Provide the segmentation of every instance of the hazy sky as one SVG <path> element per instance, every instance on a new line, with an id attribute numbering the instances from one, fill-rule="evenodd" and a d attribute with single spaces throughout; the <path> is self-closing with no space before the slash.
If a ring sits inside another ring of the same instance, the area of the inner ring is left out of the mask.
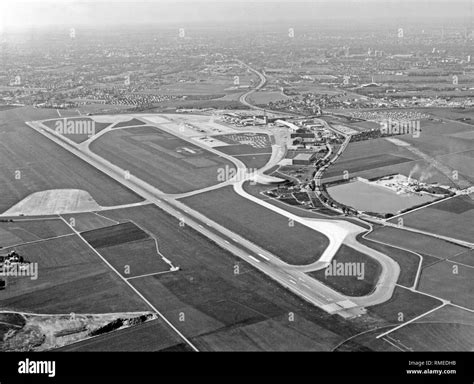
<path id="1" fill-rule="evenodd" d="M 210 1 L 194 0 L 181 1 L 153 0 L 130 1 L 126 0 L 31 0 L 27 1 L 17 0 L 0 0 L 0 21 L 4 28 L 11 26 L 20 27 L 43 26 L 77 26 L 81 25 L 100 26 L 127 24 L 154 24 L 158 26 L 173 23 L 183 24 L 199 22 L 206 23 L 245 23 L 274 22 L 294 20 L 310 21 L 350 19 L 360 22 L 366 20 L 377 22 L 385 19 L 414 20 L 426 18 L 460 18 L 466 20 L 472 19 L 471 11 L 474 0 L 324 0 L 302 1 L 264 0 L 245 0 L 241 1 L 229 0 Z"/>

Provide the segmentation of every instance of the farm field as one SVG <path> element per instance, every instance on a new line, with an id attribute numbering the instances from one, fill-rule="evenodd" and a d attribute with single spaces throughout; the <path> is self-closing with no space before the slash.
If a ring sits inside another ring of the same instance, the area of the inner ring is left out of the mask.
<path id="1" fill-rule="evenodd" d="M 114 246 L 105 247 L 98 249 L 99 253 L 125 278 L 129 278 L 149 274 L 165 272 L 170 270 L 170 265 L 163 260 L 161 256 L 157 252 L 157 245 L 154 239 L 150 238 L 148 239 L 130 242 Z"/>
<path id="2" fill-rule="evenodd" d="M 77 144 L 81 143 L 105 129 L 111 124 L 109 123 L 95 122 L 92 118 L 86 117 L 72 117 L 70 118 L 60 119 L 44 121 L 43 124 L 56 132 L 58 132 L 57 130 L 58 124 L 62 124 L 58 126 L 65 127 L 60 129 L 67 130 L 67 125 L 71 122 L 79 122 L 83 123 L 84 132 L 66 133 L 66 132 L 59 134 L 71 140 Z M 91 135 L 87 134 L 87 129 L 91 129 Z"/>
<path id="3" fill-rule="evenodd" d="M 471 251 L 467 251 L 464 253 L 460 254 L 452 259 L 453 261 L 464 264 L 474 267 L 474 250 L 469 250 Z"/>
<path id="4" fill-rule="evenodd" d="M 127 222 L 103 228 L 84 232 L 81 233 L 82 237 L 93 247 L 97 249 L 107 247 L 119 245 L 125 243 L 147 239 L 149 238 L 149 235 L 132 222 Z"/>
<path id="5" fill-rule="evenodd" d="M 73 233 L 69 227 L 60 219 L 48 219 L 46 220 L 16 220 L 12 222 L 0 222 L 0 247 L 6 247 L 33 241 L 71 234 Z"/>
<path id="6" fill-rule="evenodd" d="M 391 299 L 384 303 L 373 306 L 368 308 L 368 312 L 373 315 L 375 315 L 394 325 L 398 325 L 402 322 L 408 321 L 442 304 L 440 300 L 400 287 L 396 287 L 393 295 Z"/>
<path id="7" fill-rule="evenodd" d="M 298 223 L 294 223 L 293 227 L 289 226 L 288 218 L 239 196 L 230 185 L 227 187 L 181 199 L 183 203 L 204 214 L 211 219 L 267 250 L 271 252 L 284 261 L 290 264 L 301 265 L 317 261 L 329 243 L 327 238 L 320 233 Z M 285 239 L 284 243 L 280 239 Z"/>
<path id="8" fill-rule="evenodd" d="M 415 351 L 428 351 L 432 352 L 439 351 L 472 351 L 472 346 L 474 342 L 474 326 L 456 323 L 446 323 L 442 324 L 426 322 L 421 323 L 412 323 L 392 333 L 390 336 Z"/>
<path id="9" fill-rule="evenodd" d="M 474 220 L 474 200 L 469 196 L 460 196 L 444 201 L 402 216 L 405 226 L 414 228 L 445 236 L 470 242 L 474 240 L 474 227 L 471 225 Z"/>
<path id="10" fill-rule="evenodd" d="M 474 342 L 474 318 L 473 314 L 459 308 L 447 305 L 394 332 L 390 336 L 390 340 L 396 341 L 401 345 L 416 351 L 472 351 L 472 346 Z"/>
<path id="11" fill-rule="evenodd" d="M 145 352 L 160 351 L 173 348 L 177 350 L 187 351 L 191 349 L 173 332 L 169 328 L 162 320 L 157 319 L 139 325 L 100 336 L 57 349 L 54 351 L 71 351 L 78 352 L 83 351 L 92 352 L 96 352 L 100 351 L 105 352 L 121 351 L 140 352 Z"/>
<path id="12" fill-rule="evenodd" d="M 359 336 L 339 348 L 338 350 L 350 350 L 350 347 L 356 348 L 361 345 L 376 351 L 472 351 L 472 346 L 474 342 L 474 318 L 473 314 L 459 308 L 450 305 L 446 305 L 412 323 L 408 324 L 380 339 L 376 339 L 377 335 L 389 330 L 388 326 Z"/>
<path id="13" fill-rule="evenodd" d="M 454 262 L 444 261 L 427 267 L 422 270 L 419 287 L 419 290 L 451 301 L 456 304 L 463 306 L 467 308 L 474 309 L 474 271 L 473 267 L 468 267 Z"/>
<path id="14" fill-rule="evenodd" d="M 93 152 L 152 185 L 166 193 L 181 193 L 204 188 L 218 183 L 217 177 L 219 169 L 226 167 L 234 168 L 232 164 L 227 160 L 165 132 L 153 127 L 140 127 L 136 129 L 126 129 L 108 132 L 92 143 L 90 147 Z"/>
<path id="15" fill-rule="evenodd" d="M 337 316 L 331 316 L 300 299 L 247 264 L 219 247 L 187 226 L 180 228 L 178 220 L 151 206 L 143 206 L 106 212 L 106 216 L 116 220 L 132 220 L 156 237 L 163 255 L 182 268 L 179 272 L 146 277 L 129 280 L 136 288 L 160 310 L 163 314 L 201 349 L 210 350 L 230 349 L 235 350 L 258 350 L 297 349 L 304 338 L 303 348 L 314 350 L 329 350 L 340 341 L 365 329 L 366 325 L 358 320 L 347 321 Z M 289 312 L 295 313 L 295 322 L 288 321 Z M 185 321 L 179 322 L 180 313 L 184 313 Z M 240 273 L 235 274 L 234 269 L 237 264 L 240 268 Z M 280 339 L 282 334 L 287 336 Z"/>
<path id="16" fill-rule="evenodd" d="M 38 263 L 38 270 L 37 281 L 28 277 L 7 277 L 7 288 L 2 291 L 2 297 L 0 303 L 0 308 L 29 312 L 58 314 L 59 313 L 90 313 L 129 312 L 149 310 L 148 306 L 114 273 L 103 262 L 76 234 L 58 239 L 48 240 L 30 245 L 16 246 L 15 250 L 28 261 Z"/>
<path id="17" fill-rule="evenodd" d="M 63 214 L 62 216 L 74 229 L 80 232 L 97 229 L 110 226 L 117 224 L 118 223 L 113 220 L 108 219 L 95 212 L 83 212 L 85 213 Z"/>
<path id="18" fill-rule="evenodd" d="M 55 111 L 24 108 L 18 108 L 0 112 L 0 132 L 2 132 L 2 139 L 0 143 L 0 189 L 2 193 L 0 197 L 0 212 L 3 212 L 32 193 L 45 190 L 56 189 L 80 189 L 88 191 L 100 206 L 111 206 L 138 202 L 142 200 L 135 194 L 110 178 L 92 167 L 25 125 L 23 121 L 28 121 L 54 117 Z"/>
<path id="19" fill-rule="evenodd" d="M 308 275 L 318 280 L 339 292 L 349 296 L 362 296 L 370 294 L 374 290 L 379 278 L 382 269 L 379 263 L 374 259 L 350 247 L 343 244 L 337 252 L 333 259 L 333 263 L 356 263 L 364 266 L 363 275 L 341 276 L 335 275 L 337 268 L 333 268 L 334 274 L 326 276 L 326 269 L 307 273 Z"/>
<path id="20" fill-rule="evenodd" d="M 167 271 L 170 269 L 170 265 L 163 260 L 161 255 L 158 254 L 157 243 L 145 232 L 134 224 L 129 222 L 125 223 L 81 233 L 83 237 L 123 276 L 127 278 L 134 277 L 142 275 Z"/>
<path id="21" fill-rule="evenodd" d="M 391 227 L 380 227 L 366 236 L 369 238 L 420 253 L 443 259 L 452 258 L 468 250 L 467 248 L 432 237 L 404 230 Z"/>

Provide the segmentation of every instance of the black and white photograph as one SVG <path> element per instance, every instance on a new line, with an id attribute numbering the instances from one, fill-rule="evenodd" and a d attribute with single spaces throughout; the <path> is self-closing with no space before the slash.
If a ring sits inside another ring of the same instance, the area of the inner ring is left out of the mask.
<path id="1" fill-rule="evenodd" d="M 97 378 L 123 378 L 214 375 L 312 376 L 328 383 L 331 378 L 392 377 L 401 382 L 473 382 L 474 317 L 474 0 L 0 0 L 0 352 L 0 384 Z"/>

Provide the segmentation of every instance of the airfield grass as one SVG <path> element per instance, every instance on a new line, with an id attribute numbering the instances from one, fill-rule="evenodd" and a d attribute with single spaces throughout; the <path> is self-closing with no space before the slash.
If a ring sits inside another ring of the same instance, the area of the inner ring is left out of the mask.
<path id="1" fill-rule="evenodd" d="M 178 220 L 168 215 L 156 207 L 143 206 L 106 212 L 108 217 L 117 220 L 132 220 L 154 236 L 158 241 L 161 253 L 182 269 L 178 272 L 138 278 L 129 281 L 201 350 L 275 350 L 282 349 L 293 350 L 301 348 L 312 350 L 329 350 L 346 338 L 367 329 L 366 323 L 357 319 L 351 321 L 345 320 L 338 316 L 332 316 L 299 298 L 245 262 L 222 249 L 201 234 L 186 226 L 180 227 Z M 290 321 L 290 312 L 294 314 L 294 321 Z M 237 265 L 240 273 L 234 273 Z"/>
<path id="2" fill-rule="evenodd" d="M 443 261 L 430 266 L 422 270 L 419 287 L 419 290 L 442 298 L 457 304 L 474 310 L 474 271 L 472 267 L 468 267 L 448 261 Z"/>
<path id="3" fill-rule="evenodd" d="M 123 122 L 119 122 L 113 125 L 113 129 L 126 127 L 129 126 L 136 126 L 145 125 L 145 123 L 138 119 L 134 118 L 131 119 Z"/>
<path id="4" fill-rule="evenodd" d="M 357 276 L 341 276 L 335 275 L 336 271 L 334 267 L 331 275 L 326 276 L 326 269 L 307 273 L 308 275 L 320 281 L 324 284 L 348 296 L 364 296 L 369 294 L 374 291 L 382 269 L 379 263 L 374 259 L 350 247 L 343 244 L 339 249 L 333 259 L 337 263 L 356 263 L 364 265 L 364 275 L 362 279 Z"/>
<path id="5" fill-rule="evenodd" d="M 16 220 L 12 222 L 0 222 L 0 247 L 6 247 L 27 242 L 38 241 L 38 240 L 61 236 L 73 233 L 71 229 L 60 219 L 46 220 Z"/>
<path id="6" fill-rule="evenodd" d="M 471 225 L 474 220 L 474 201 L 470 196 L 457 196 L 451 199 L 430 206 L 402 216 L 405 226 L 414 228 L 449 237 L 466 241 L 471 243 L 474 236 L 474 227 Z"/>
<path id="7" fill-rule="evenodd" d="M 271 154 L 260 154 L 258 155 L 254 155 L 234 156 L 234 157 L 239 160 L 243 162 L 247 168 L 247 169 L 254 170 L 262 168 L 267 164 L 271 157 Z"/>
<path id="8" fill-rule="evenodd" d="M 15 247 L 18 253 L 28 261 L 38 263 L 38 280 L 33 280 L 28 277 L 7 277 L 7 288 L 1 292 L 0 308 L 39 313 L 100 313 L 136 311 L 150 310 L 148 306 L 113 272 L 106 265 L 77 235 L 71 235 L 66 237 Z"/>
<path id="9" fill-rule="evenodd" d="M 180 193 L 207 187 L 218 183 L 218 170 L 228 166 L 231 170 L 235 168 L 232 163 L 223 158 L 165 132 L 153 127 L 140 127 L 136 129 L 127 129 L 112 131 L 102 136 L 91 144 L 91 150 L 102 157 L 166 193 Z"/>
<path id="10" fill-rule="evenodd" d="M 25 121 L 37 120 L 54 117 L 50 115 L 55 111 L 28 108 L 18 108 L 0 112 L 0 130 L 2 137 L 0 144 L 0 188 L 2 192 L 0 196 L 0 212 L 4 211 L 34 192 L 52 189 L 82 189 L 88 191 L 100 206 L 109 206 L 140 202 L 141 200 L 137 195 L 86 163 L 24 124 Z"/>
<path id="11" fill-rule="evenodd" d="M 76 231 L 81 232 L 102 228 L 118 224 L 114 221 L 106 218 L 100 215 L 93 212 L 85 212 L 83 213 L 65 214 L 61 215 Z"/>
<path id="12" fill-rule="evenodd" d="M 328 239 L 322 234 L 296 222 L 291 227 L 287 218 L 238 195 L 230 185 L 220 189 L 181 199 L 182 202 L 232 231 L 273 253 L 282 260 L 292 265 L 303 265 L 317 261 L 329 243 Z"/>
<path id="13" fill-rule="evenodd" d="M 415 282 L 420 260 L 418 256 L 413 253 L 387 245 L 368 240 L 359 235 L 356 239 L 361 243 L 382 253 L 390 257 L 398 263 L 400 267 L 400 274 L 397 283 L 406 287 L 411 287 Z"/>

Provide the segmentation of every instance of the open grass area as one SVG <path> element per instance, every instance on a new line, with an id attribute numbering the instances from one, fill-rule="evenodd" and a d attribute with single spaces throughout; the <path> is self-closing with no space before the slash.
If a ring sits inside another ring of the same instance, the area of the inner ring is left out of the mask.
<path id="1" fill-rule="evenodd" d="M 342 275 L 337 275 L 337 267 L 333 267 L 331 271 L 325 269 L 308 273 L 308 275 L 320 281 L 324 284 L 348 296 L 362 296 L 367 295 L 374 291 L 382 269 L 379 263 L 374 259 L 350 247 L 343 244 L 337 252 L 333 259 L 332 266 L 336 265 L 340 263 L 344 265 L 349 264 L 363 266 L 360 268 L 354 267 L 354 272 L 361 272 L 360 274 Z"/>
<path id="2" fill-rule="evenodd" d="M 218 170 L 227 166 L 231 169 L 235 168 L 228 160 L 158 129 L 153 127 L 141 127 L 134 129 L 128 129 L 112 131 L 102 136 L 91 144 L 91 150 L 102 157 L 166 193 L 181 193 L 207 187 L 218 183 Z"/>
<path id="3" fill-rule="evenodd" d="M 137 195 L 86 163 L 24 124 L 25 121 L 38 120 L 57 116 L 56 111 L 24 108 L 17 108 L 0 112 L 0 130 L 2 137 L 0 144 L 0 188 L 2 192 L 0 196 L 0 212 L 4 211 L 34 192 L 53 189 L 80 189 L 89 192 L 98 204 L 104 206 L 119 205 L 142 201 Z"/>
<path id="4" fill-rule="evenodd" d="M 0 299 L 0 308 L 39 313 L 101 313 L 149 310 L 148 306 L 113 272 L 106 265 L 76 234 L 58 239 L 48 240 L 43 242 L 15 247 L 16 251 L 28 261 L 38 263 L 37 280 L 26 277 L 7 277 L 7 286 Z"/>
<path id="5" fill-rule="evenodd" d="M 397 283 L 406 287 L 410 287 L 414 285 L 420 261 L 419 257 L 413 253 L 383 244 L 378 243 L 364 238 L 362 236 L 358 236 L 358 241 L 367 246 L 387 255 L 398 263 L 400 267 L 400 274 Z"/>
<path id="6" fill-rule="evenodd" d="M 238 195 L 231 186 L 181 199 L 183 203 L 198 211 L 234 232 L 271 252 L 284 261 L 290 264 L 301 265 L 317 261 L 329 243 L 328 239 L 322 234 L 296 222 L 290 227 L 288 218 L 259 205 Z"/>

